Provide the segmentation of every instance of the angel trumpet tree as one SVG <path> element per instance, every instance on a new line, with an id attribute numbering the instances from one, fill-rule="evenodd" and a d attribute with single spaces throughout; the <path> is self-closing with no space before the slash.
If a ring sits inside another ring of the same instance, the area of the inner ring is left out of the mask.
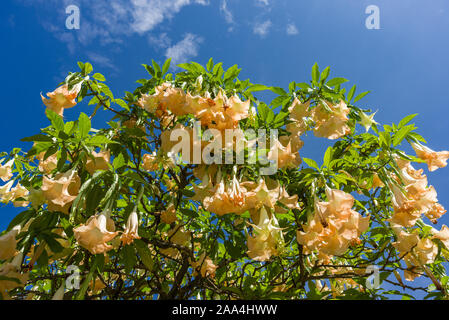
<path id="1" fill-rule="evenodd" d="M 386 298 L 396 295 L 412 296 L 422 291 L 437 299 L 447 298 L 446 262 L 449 256 L 447 227 L 434 228 L 446 211 L 437 199 L 437 192 L 423 170 L 412 165 L 428 164 L 425 170 L 444 170 L 449 152 L 429 149 L 411 121 L 415 115 L 407 116 L 397 124 L 380 126 L 370 109 L 358 103 L 367 93 L 355 94 L 355 86 L 346 91 L 344 78 L 329 79 L 329 67 L 322 71 L 314 64 L 311 82 L 291 82 L 288 88 L 272 87 L 238 79 L 240 70 L 236 65 L 226 70 L 211 59 L 205 67 L 195 62 L 178 65 L 183 71 L 170 73 L 169 60 L 162 64 L 144 65 L 150 75 L 119 99 L 112 94 L 103 75 L 94 72 L 90 63 L 79 63 L 80 70 L 72 73 L 50 93 L 42 97 L 42 120 L 50 124 L 35 135 L 21 140 L 30 143 L 29 150 L 16 149 L 0 154 L 0 202 L 13 204 L 18 213 L 0 237 L 0 294 L 3 299 L 178 299 L 297 299 Z M 312 143 L 323 150 L 323 158 L 311 160 L 302 147 Z M 101 112 L 112 117 L 103 127 L 92 128 L 92 121 Z M 80 286 L 71 286 L 66 282 L 74 266 L 79 270 Z M 368 281 L 374 266 L 380 270 L 379 286 L 373 286 Z M 68 119 L 63 112 L 67 107 L 79 111 L 79 119 Z M 276 95 L 271 102 L 260 101 L 258 97 L 262 90 Z M 416 151 L 407 155 L 400 146 Z"/>

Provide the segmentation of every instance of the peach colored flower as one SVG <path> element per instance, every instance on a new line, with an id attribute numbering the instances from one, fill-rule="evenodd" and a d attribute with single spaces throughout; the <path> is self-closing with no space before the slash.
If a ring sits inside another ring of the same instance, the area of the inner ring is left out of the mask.
<path id="1" fill-rule="evenodd" d="M 0 292 L 4 300 L 9 300 L 10 298 L 8 294 L 9 291 L 20 287 L 24 287 L 29 277 L 29 273 L 22 274 L 20 271 L 23 258 L 23 254 L 19 252 L 19 254 L 15 256 L 12 262 L 4 264 L 0 268 L 0 276 L 4 276 L 8 278 L 11 278 L 19 280 L 19 283 L 15 281 L 11 280 L 0 280 Z"/>
<path id="2" fill-rule="evenodd" d="M 48 206 L 48 210 L 53 212 L 58 211 L 68 214 L 70 207 L 77 196 L 81 185 L 81 181 L 75 169 L 72 169 L 64 173 L 57 173 L 53 179 L 44 176 L 43 181 L 42 189 L 44 196 L 47 200 Z"/>
<path id="3" fill-rule="evenodd" d="M 337 105 L 333 105 L 329 102 L 325 101 L 326 105 L 325 107 L 322 102 L 312 110 L 312 118 L 315 122 L 314 134 L 318 137 L 323 137 L 334 140 L 342 137 L 350 133 L 351 130 L 347 124 L 348 120 L 348 115 L 350 111 L 344 101 L 340 101 Z"/>
<path id="4" fill-rule="evenodd" d="M 29 201 L 25 200 L 16 200 L 19 199 L 27 199 L 28 197 L 29 191 L 24 187 L 18 183 L 15 187 L 11 189 L 13 204 L 16 207 L 25 207 L 29 205 Z"/>
<path id="5" fill-rule="evenodd" d="M 79 245 L 86 249 L 93 254 L 101 254 L 113 249 L 113 245 L 107 244 L 116 237 L 118 233 L 115 230 L 115 226 L 113 220 L 109 216 L 110 212 L 105 212 L 101 214 L 92 216 L 83 224 L 78 227 L 73 229 L 74 236 Z"/>
<path id="6" fill-rule="evenodd" d="M 207 277 L 214 278 L 217 267 L 213 262 L 205 253 L 202 253 L 198 259 L 198 261 L 194 261 L 191 265 L 194 270 L 193 274 L 194 276 L 198 275 L 198 269 L 201 276 L 201 277 L 205 278 Z"/>
<path id="7" fill-rule="evenodd" d="M 202 197 L 204 194 L 203 207 L 207 210 L 213 212 L 220 216 L 229 213 L 234 213 L 238 214 L 247 211 L 246 200 L 246 190 L 234 175 L 231 180 L 225 183 L 225 179 L 220 179 L 217 185 L 213 186 L 213 189 L 201 189 L 201 187 L 197 187 L 196 190 Z"/>
<path id="8" fill-rule="evenodd" d="M 5 203 L 7 203 L 13 200 L 13 194 L 11 191 L 11 187 L 12 187 L 14 183 L 13 179 L 6 184 L 0 187 L 0 202 Z"/>
<path id="9" fill-rule="evenodd" d="M 443 225 L 440 231 L 436 232 L 433 236 L 434 239 L 438 239 L 442 241 L 442 243 L 447 247 L 445 248 L 449 249 L 449 228 L 445 225 Z"/>
<path id="10" fill-rule="evenodd" d="M 191 237 L 191 233 L 190 231 L 186 231 L 183 227 L 178 225 L 171 229 L 170 230 L 166 236 L 168 241 L 171 243 L 176 244 L 176 245 L 188 248 L 190 244 Z M 170 248 L 160 249 L 160 252 L 164 254 L 173 258 L 176 258 L 180 256 L 179 250 L 177 248 L 169 247 Z"/>
<path id="11" fill-rule="evenodd" d="M 17 247 L 17 242 L 16 237 L 20 232 L 21 228 L 19 224 L 13 228 L 9 231 L 0 237 L 0 260 L 7 260 L 13 257 L 17 254 L 16 245 Z"/>
<path id="12" fill-rule="evenodd" d="M 296 168 L 300 165 L 302 161 L 299 155 L 297 148 L 293 147 L 291 139 L 284 139 L 281 136 L 280 139 L 274 142 L 274 143 L 267 155 L 268 160 L 274 161 L 279 169 L 285 168 Z"/>
<path id="13" fill-rule="evenodd" d="M 58 160 L 56 154 L 51 155 L 46 159 L 44 161 L 44 158 L 45 152 L 43 152 L 36 156 L 36 157 L 39 161 L 39 171 L 43 172 L 47 174 L 51 173 L 53 170 L 57 168 L 57 164 Z"/>
<path id="14" fill-rule="evenodd" d="M 317 251 L 326 255 L 342 255 L 352 243 L 358 242 L 360 235 L 368 229 L 370 217 L 363 217 L 357 212 L 352 209 L 354 198 L 350 195 L 340 190 L 332 189 L 326 187 L 326 194 L 328 198 L 328 202 L 321 202 L 315 199 L 315 211 L 313 216 L 306 225 L 303 225 L 303 231 L 297 231 L 297 240 L 299 244 L 303 245 L 310 251 Z"/>
<path id="15" fill-rule="evenodd" d="M 280 194 L 280 187 L 278 183 L 271 183 L 271 181 L 267 182 L 262 178 L 257 182 L 244 182 L 240 184 L 248 190 L 246 197 L 247 208 L 261 209 L 264 205 L 269 208 L 274 208 L 279 198 Z"/>
<path id="16" fill-rule="evenodd" d="M 412 146 L 416 153 L 417 157 L 421 159 L 426 161 L 428 166 L 429 171 L 434 171 L 440 168 L 446 167 L 449 156 L 449 151 L 443 151 L 437 152 L 429 148 L 418 143 L 411 143 Z"/>
<path id="17" fill-rule="evenodd" d="M 4 181 L 5 182 L 9 180 L 13 177 L 12 171 L 12 167 L 14 163 L 14 159 L 11 159 L 11 160 L 7 162 L 3 165 L 0 165 L 0 179 Z"/>
<path id="18" fill-rule="evenodd" d="M 248 236 L 247 241 L 248 250 L 247 253 L 250 258 L 257 261 L 268 261 L 273 256 L 277 256 L 284 246 L 284 240 L 282 231 L 274 214 L 272 213 L 270 218 L 264 206 L 260 210 L 259 220 L 257 225 L 253 225 L 253 236 Z"/>
<path id="19" fill-rule="evenodd" d="M 66 84 L 57 88 L 55 91 L 47 93 L 48 99 L 41 95 L 42 100 L 48 109 L 53 111 L 61 116 L 63 116 L 64 109 L 70 108 L 74 107 L 77 103 L 75 100 L 81 88 L 80 86 L 75 86 L 72 90 L 68 91 L 68 85 Z"/>
<path id="20" fill-rule="evenodd" d="M 109 150 L 105 150 L 98 153 L 94 151 L 92 153 L 93 160 L 91 157 L 88 157 L 85 166 L 86 169 L 92 176 L 96 170 L 109 170 L 110 155 L 110 151 Z"/>
<path id="21" fill-rule="evenodd" d="M 177 221 L 176 210 L 175 206 L 172 204 L 170 204 L 167 208 L 167 209 L 162 212 L 161 215 L 161 219 L 164 223 L 171 224 Z"/>
<path id="22" fill-rule="evenodd" d="M 307 121 L 306 123 L 305 119 L 311 116 L 310 107 L 310 100 L 302 104 L 296 97 L 292 104 L 288 109 L 290 113 L 289 119 L 293 122 L 286 125 L 286 130 L 293 135 L 299 136 L 303 134 L 308 128 Z"/>

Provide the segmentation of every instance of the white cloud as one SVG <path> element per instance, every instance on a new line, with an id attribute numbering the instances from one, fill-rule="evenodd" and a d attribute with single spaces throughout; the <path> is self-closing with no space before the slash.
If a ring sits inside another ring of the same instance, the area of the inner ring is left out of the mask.
<path id="1" fill-rule="evenodd" d="M 225 20 L 228 24 L 232 25 L 234 24 L 234 20 L 232 12 L 228 9 L 226 0 L 222 0 L 221 4 L 220 5 L 220 11 L 221 11 L 223 15 Z M 233 27 L 232 26 L 230 28 L 230 30 L 231 32 Z"/>
<path id="2" fill-rule="evenodd" d="M 269 30 L 272 25 L 272 21 L 268 20 L 264 22 L 256 23 L 253 27 L 253 32 L 258 35 L 262 37 L 263 37 L 268 34 Z"/>
<path id="3" fill-rule="evenodd" d="M 159 34 L 159 36 L 150 35 L 148 38 L 149 43 L 154 46 L 158 49 L 163 49 L 168 48 L 171 44 L 171 40 L 167 34 L 166 32 Z"/>
<path id="4" fill-rule="evenodd" d="M 262 5 L 268 6 L 269 4 L 269 0 L 256 0 L 256 3 Z"/>
<path id="5" fill-rule="evenodd" d="M 194 4 L 199 5 L 208 5 L 210 0 L 94 0 L 15 0 L 26 5 L 32 5 L 48 12 L 39 12 L 42 18 L 42 24 L 46 25 L 46 29 L 49 30 L 58 38 L 69 44 L 70 33 L 74 39 L 70 42 L 70 46 L 76 45 L 88 45 L 95 41 L 101 44 L 118 43 L 123 42 L 123 37 L 136 33 L 143 34 L 153 30 L 164 21 L 173 18 L 183 7 Z M 81 14 L 80 29 L 75 32 L 72 32 L 64 28 L 65 24 L 64 22 L 67 17 L 65 13 L 65 7 L 71 4 L 77 5 L 80 9 Z M 56 13 L 56 19 L 47 19 L 50 14 Z"/>
<path id="6" fill-rule="evenodd" d="M 165 53 L 165 58 L 172 58 L 172 65 L 176 65 L 180 63 L 186 62 L 190 59 L 197 56 L 199 49 L 199 45 L 203 42 L 202 38 L 196 35 L 189 33 L 187 33 L 184 38 L 184 39 L 172 46 L 168 48 Z"/>
<path id="7" fill-rule="evenodd" d="M 295 24 L 291 23 L 287 25 L 286 32 L 289 35 L 297 35 L 299 32 Z"/>
<path id="8" fill-rule="evenodd" d="M 104 56 L 93 52 L 89 52 L 87 55 L 90 61 L 99 66 L 109 68 L 115 70 L 116 70 L 116 68 L 111 60 L 111 59 L 108 58 Z"/>

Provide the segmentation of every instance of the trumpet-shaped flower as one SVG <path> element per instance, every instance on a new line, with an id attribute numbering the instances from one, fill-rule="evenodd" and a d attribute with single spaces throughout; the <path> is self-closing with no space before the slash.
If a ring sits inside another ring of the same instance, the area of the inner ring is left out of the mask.
<path id="1" fill-rule="evenodd" d="M 117 236 L 118 232 L 115 231 L 115 226 L 113 220 L 109 216 L 109 212 L 105 212 L 101 214 L 93 216 L 88 219 L 85 224 L 73 229 L 75 238 L 79 245 L 86 249 L 93 254 L 101 254 L 113 249 L 113 245 L 107 244 Z"/>
<path id="2" fill-rule="evenodd" d="M 87 159 L 85 167 L 88 172 L 92 175 L 93 175 L 95 171 L 100 170 L 109 170 L 110 155 L 110 151 L 109 150 L 105 150 L 98 153 L 92 151 L 92 155 L 93 159 L 89 157 Z"/>
<path id="3" fill-rule="evenodd" d="M 14 163 L 14 161 L 12 158 L 11 160 L 7 162 L 3 165 L 0 165 L 0 179 L 4 181 L 5 182 L 11 179 L 13 175 L 12 172 L 12 167 Z"/>
<path id="4" fill-rule="evenodd" d="M 22 274 L 20 271 L 23 258 L 23 253 L 18 253 L 14 258 L 12 262 L 4 264 L 0 268 L 0 276 L 6 277 L 11 279 L 0 280 L 0 292 L 4 300 L 8 300 L 9 298 L 8 291 L 21 287 L 25 286 L 26 282 L 27 282 L 29 277 L 29 273 Z"/>
<path id="5" fill-rule="evenodd" d="M 75 100 L 81 88 L 80 86 L 76 86 L 69 91 L 67 83 L 57 88 L 55 91 L 47 93 L 48 98 L 45 98 L 41 93 L 41 97 L 43 102 L 47 108 L 53 111 L 61 116 L 63 116 L 64 109 L 70 108 L 74 107 L 77 103 Z"/>
<path id="6" fill-rule="evenodd" d="M 303 134 L 309 128 L 305 119 L 311 116 L 310 107 L 310 100 L 302 104 L 296 97 L 288 110 L 290 114 L 289 119 L 293 122 L 286 125 L 286 129 L 293 135 L 299 136 Z"/>
<path id="7" fill-rule="evenodd" d="M 36 158 L 40 161 L 39 162 L 38 170 L 47 174 L 51 173 L 53 170 L 57 168 L 57 164 L 58 160 L 56 154 L 51 155 L 47 158 L 44 161 L 44 158 L 45 152 L 41 152 Z"/>
<path id="8" fill-rule="evenodd" d="M 449 156 L 449 151 L 443 151 L 437 152 L 429 148 L 418 143 L 412 143 L 411 145 L 415 151 L 418 158 L 425 160 L 428 166 L 429 171 L 434 171 L 440 168 L 446 167 Z"/>
<path id="9" fill-rule="evenodd" d="M 161 219 L 164 223 L 171 224 L 177 221 L 176 210 L 175 206 L 172 204 L 170 204 L 167 208 L 167 209 L 162 212 L 161 215 Z"/>
<path id="10" fill-rule="evenodd" d="M 303 231 L 297 231 L 297 239 L 298 243 L 305 246 L 307 250 L 311 251 L 315 250 L 326 255 L 342 255 L 352 243 L 357 243 L 361 234 L 368 229 L 370 217 L 363 217 L 357 212 L 351 209 L 355 200 L 351 195 L 339 190 L 326 188 L 326 194 L 328 198 L 328 202 L 321 202 L 316 199 L 314 204 L 315 208 L 314 214 L 307 224 L 303 226 Z"/>
<path id="11" fill-rule="evenodd" d="M 195 261 L 191 264 L 194 271 L 193 275 L 195 276 L 198 275 L 198 269 L 201 276 L 201 277 L 205 278 L 207 277 L 214 278 L 217 267 L 213 262 L 211 258 L 207 256 L 205 253 L 201 254 L 197 261 Z"/>
<path id="12" fill-rule="evenodd" d="M 322 103 L 315 107 L 312 111 L 312 117 L 315 122 L 314 134 L 318 137 L 323 137 L 334 140 L 342 137 L 350 133 L 351 130 L 347 124 L 349 111 L 350 111 L 344 101 L 340 101 L 337 105 L 333 105 L 329 102 L 325 102 L 326 106 Z"/>
<path id="13" fill-rule="evenodd" d="M 17 244 L 16 236 L 19 234 L 20 230 L 20 225 L 18 225 L 0 237 L 0 260 L 7 260 L 15 256 L 17 252 L 16 248 Z"/>
<path id="14" fill-rule="evenodd" d="M 53 179 L 44 176 L 42 190 L 44 195 L 47 200 L 48 206 L 48 211 L 59 211 L 68 214 L 71 205 L 77 196 L 78 194 L 81 183 L 81 181 L 75 169 L 72 169 L 64 173 L 57 173 Z"/>
<path id="15" fill-rule="evenodd" d="M 259 220 L 257 225 L 252 225 L 254 236 L 248 236 L 247 241 L 248 250 L 247 253 L 250 258 L 257 261 L 267 261 L 273 256 L 278 255 L 284 246 L 284 240 L 282 231 L 274 214 L 272 214 L 270 218 L 267 211 L 264 206 L 260 210 Z"/>
<path id="16" fill-rule="evenodd" d="M 138 215 L 136 211 L 133 211 L 129 216 L 127 221 L 125 230 L 121 236 L 121 240 L 124 245 L 126 245 L 131 244 L 134 240 L 135 239 L 140 239 L 140 237 L 138 234 L 139 220 Z"/>

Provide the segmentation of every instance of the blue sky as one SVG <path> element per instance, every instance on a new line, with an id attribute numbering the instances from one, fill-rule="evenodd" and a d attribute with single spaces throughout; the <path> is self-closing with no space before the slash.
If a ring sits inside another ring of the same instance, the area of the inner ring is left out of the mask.
<path id="1" fill-rule="evenodd" d="M 0 97 L 3 112 L 0 118 L 0 151 L 8 151 L 17 146 L 28 148 L 30 144 L 20 143 L 20 138 L 38 133 L 39 128 L 48 126 L 39 94 L 52 91 L 68 72 L 77 68 L 76 61 L 90 61 L 97 72 L 103 73 L 116 96 L 120 96 L 127 90 L 132 91 L 136 85 L 134 81 L 147 76 L 141 63 L 150 63 L 152 59 L 161 62 L 170 56 L 177 62 L 195 61 L 205 64 L 210 57 L 223 62 L 228 67 L 237 63 L 242 69 L 241 78 L 250 78 L 252 82 L 286 87 L 290 81 L 304 82 L 309 80 L 311 67 L 317 61 L 321 67 L 331 66 L 333 76 L 342 76 L 357 84 L 359 92 L 371 90 L 371 94 L 361 101 L 361 106 L 377 110 L 376 121 L 383 123 L 397 122 L 407 114 L 420 113 L 415 119 L 420 132 L 435 150 L 449 149 L 449 103 L 447 99 L 447 76 L 449 72 L 449 1 L 439 0 L 426 2 L 415 0 L 398 1 L 384 0 L 321 0 L 307 1 L 285 0 L 151 0 L 6 0 L 0 13 L 1 67 L 2 71 Z M 438 190 L 440 203 L 449 209 L 449 169 L 442 169 L 428 174 L 430 183 Z M 66 7 L 71 4 L 79 5 L 81 16 L 79 30 L 66 30 Z M 380 30 L 369 30 L 365 27 L 366 7 L 374 4 L 380 8 Z M 321 160 L 323 146 L 307 144 L 300 155 Z M 4 229 L 18 210 L 2 206 L 0 216 L 0 230 Z M 65 118 L 73 118 L 81 111 L 88 112 L 90 107 L 82 105 L 66 111 Z M 441 218 L 441 223 L 449 224 L 449 216 Z M 106 117 L 97 119 L 99 126 Z"/>

